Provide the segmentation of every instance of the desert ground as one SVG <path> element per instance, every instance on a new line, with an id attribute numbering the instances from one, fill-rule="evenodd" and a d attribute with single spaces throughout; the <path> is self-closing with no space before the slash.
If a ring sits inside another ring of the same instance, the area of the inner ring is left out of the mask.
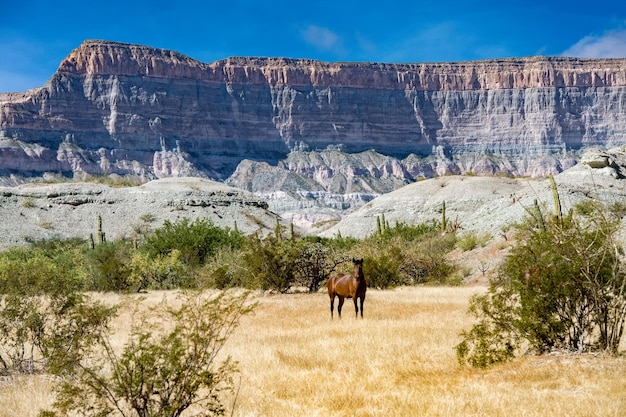
<path id="1" fill-rule="evenodd" d="M 453 348 L 460 340 L 459 332 L 471 326 L 472 320 L 467 314 L 468 299 L 486 289 L 482 286 L 460 287 L 404 287 L 392 290 L 368 290 L 364 319 L 355 319 L 351 304 L 346 304 L 342 320 L 331 320 L 327 294 L 306 294 L 256 295 L 257 306 L 252 314 L 243 317 L 239 327 L 228 341 L 223 352 L 238 362 L 240 371 L 236 379 L 236 395 L 224 399 L 228 415 L 244 417 L 257 416 L 545 416 L 626 416 L 626 357 L 556 353 L 540 356 L 525 356 L 511 363 L 481 370 L 459 365 Z M 45 375 L 4 378 L 0 383 L 0 417 L 36 416 L 39 408 L 48 406 L 53 400 L 51 389 L 53 381 Z M 121 347 L 129 322 L 127 312 L 122 311 L 114 324 L 116 341 Z M 175 297 L 175 292 L 151 292 L 146 297 L 145 304 L 152 304 Z M 109 294 L 95 294 L 106 302 L 118 302 L 121 296 Z M 187 417 L 201 410 L 188 410 Z"/>

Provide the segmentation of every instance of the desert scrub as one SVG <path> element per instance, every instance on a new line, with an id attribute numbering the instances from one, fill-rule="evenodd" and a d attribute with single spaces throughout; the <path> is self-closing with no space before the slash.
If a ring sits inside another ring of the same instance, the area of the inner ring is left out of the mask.
<path id="1" fill-rule="evenodd" d="M 469 312 L 478 319 L 471 329 L 462 333 L 463 340 L 457 347 L 458 361 L 478 367 L 485 367 L 508 360 L 527 352 L 546 353 L 559 350 L 581 353 L 602 351 L 611 354 L 617 353 L 621 341 L 626 320 L 626 269 L 624 265 L 624 251 L 618 235 L 621 218 L 608 207 L 597 202 L 587 201 L 575 207 L 575 214 L 563 217 L 529 213 L 527 220 L 518 226 L 517 241 L 501 266 L 498 276 L 492 280 L 486 294 L 472 298 Z M 539 215 L 546 218 L 543 222 L 536 221 Z"/>
<path id="2" fill-rule="evenodd" d="M 29 198 L 24 199 L 21 205 L 24 208 L 30 208 L 37 207 L 33 198 L 29 197 Z"/>
<path id="3" fill-rule="evenodd" d="M 458 248 L 464 251 L 469 251 L 479 247 L 484 247 L 489 241 L 493 237 L 487 233 L 478 234 L 475 230 L 470 232 L 467 232 L 458 237 L 456 244 Z"/>
<path id="4" fill-rule="evenodd" d="M 236 365 L 229 356 L 223 357 L 219 355 L 227 340 L 238 326 L 241 317 L 253 310 L 247 293 L 222 293 L 188 292 L 180 295 L 176 303 L 164 301 L 152 308 L 144 309 L 141 301 L 133 300 L 134 308 L 130 332 L 121 352 L 113 346 L 111 332 L 102 332 L 92 345 L 87 347 L 79 361 L 66 368 L 59 368 L 55 374 L 61 377 L 52 410 L 44 411 L 39 415 L 48 417 L 72 415 L 91 416 L 117 415 L 126 416 L 179 416 L 191 406 L 201 409 L 203 416 L 224 415 L 223 396 L 233 391 Z"/>

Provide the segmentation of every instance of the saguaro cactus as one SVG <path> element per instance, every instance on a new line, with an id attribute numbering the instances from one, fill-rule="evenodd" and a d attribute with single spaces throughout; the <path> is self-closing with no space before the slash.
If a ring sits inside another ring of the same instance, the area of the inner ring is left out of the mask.
<path id="1" fill-rule="evenodd" d="M 98 215 L 97 222 L 97 241 L 100 245 L 101 244 L 105 242 L 105 234 L 102 229 L 102 219 L 100 215 Z"/>
<path id="2" fill-rule="evenodd" d="M 442 211 L 441 230 L 442 232 L 446 232 L 447 230 L 446 208 L 446 204 L 445 201 L 442 201 Z"/>
<path id="3" fill-rule="evenodd" d="M 278 217 L 276 217 L 275 234 L 277 241 L 282 241 L 282 232 Z"/>
<path id="4" fill-rule="evenodd" d="M 552 174 L 549 177 L 553 196 L 555 212 L 556 213 L 556 217 L 559 223 L 562 223 L 562 209 L 561 205 L 560 198 L 555 180 Z"/>

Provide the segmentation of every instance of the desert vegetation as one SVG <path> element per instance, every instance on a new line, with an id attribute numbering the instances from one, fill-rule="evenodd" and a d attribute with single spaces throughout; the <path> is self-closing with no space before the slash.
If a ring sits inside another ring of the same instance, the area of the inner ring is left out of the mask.
<path id="1" fill-rule="evenodd" d="M 252 310 L 245 296 L 231 296 L 233 288 L 284 293 L 297 287 L 314 294 L 330 273 L 341 268 L 355 251 L 365 253 L 371 265 L 370 282 L 374 287 L 387 288 L 416 283 L 429 279 L 444 280 L 456 270 L 446 262 L 445 253 L 454 247 L 454 235 L 440 240 L 438 225 L 407 226 L 399 224 L 365 240 L 337 238 L 333 239 L 302 238 L 282 229 L 277 221 L 275 233 L 266 237 L 244 236 L 236 230 L 217 227 L 207 220 L 168 222 L 150 233 L 146 228 L 134 230 L 131 239 L 108 241 L 102 219 L 98 216 L 96 238 L 35 241 L 28 246 L 12 248 L 0 255 L 0 371 L 12 380 L 45 375 L 53 378 L 54 401 L 40 413 L 41 417 L 64 415 L 178 416 L 195 407 L 204 415 L 221 415 L 225 409 L 223 397 L 234 390 L 233 379 L 238 370 L 228 357 L 217 360 L 224 344 L 232 334 L 242 316 Z M 183 291 L 184 297 L 177 308 L 164 304 L 145 310 L 139 309 L 140 299 L 129 304 L 137 309 L 124 330 L 110 326 L 124 306 L 99 301 L 101 293 L 136 294 L 159 290 Z M 433 247 L 423 259 L 420 271 L 399 268 L 408 259 L 414 259 L 421 244 Z M 118 347 L 111 340 L 118 331 L 127 337 Z M 206 289 L 214 291 L 212 296 L 207 296 Z"/>
<path id="2" fill-rule="evenodd" d="M 473 295 L 485 293 L 485 287 L 457 287 L 421 286 L 382 290 L 371 290 L 368 294 L 365 319 L 356 321 L 349 314 L 341 321 L 330 321 L 326 294 L 292 294 L 258 295 L 252 300 L 258 303 L 253 312 L 242 317 L 239 326 L 228 338 L 218 359 L 229 356 L 237 363 L 238 373 L 233 374 L 233 390 L 223 397 L 226 415 L 242 416 L 301 416 L 322 415 L 345 416 L 458 416 L 557 415 L 580 416 L 622 416 L 626 408 L 624 373 L 626 369 L 625 358 L 599 354 L 574 354 L 563 352 L 525 356 L 515 361 L 486 369 L 458 365 L 453 347 L 460 341 L 459 333 L 474 322 L 467 314 L 468 301 Z M 36 417 L 39 408 L 49 408 L 54 401 L 53 388 L 56 380 L 43 374 L 5 378 L 0 385 L 0 416 Z M 158 306 L 166 299 L 175 306 L 179 291 L 152 291 L 148 294 L 124 296 L 113 293 L 98 293 L 93 296 L 105 305 L 122 305 L 111 323 L 113 347 L 121 348 L 130 330 L 133 304 L 121 300 L 143 298 L 142 308 Z M 200 409 L 190 408 L 185 416 L 199 415 Z"/>
<path id="3" fill-rule="evenodd" d="M 456 347 L 459 360 L 478 367 L 486 367 L 529 352 L 544 353 L 560 350 L 575 352 L 595 351 L 613 354 L 618 353 L 626 321 L 626 266 L 623 259 L 624 251 L 619 234 L 623 213 L 619 206 L 607 205 L 591 200 L 578 204 L 566 215 L 561 212 L 559 196 L 554 186 L 554 214 L 545 215 L 537 203 L 523 223 L 517 225 L 517 243 L 503 262 L 496 278 L 492 280 L 486 294 L 472 297 L 470 311 L 479 321 L 469 330 L 463 332 L 464 340 Z"/>
<path id="4" fill-rule="evenodd" d="M 137 228 L 129 238 L 108 242 L 102 220 L 98 218 L 96 238 L 40 241 L 0 253 L 0 369 L 7 383 L 0 384 L 1 409 L 11 410 L 11 415 L 55 416 L 64 415 L 98 416 L 323 415 L 623 415 L 626 404 L 617 393 L 624 392 L 623 328 L 626 317 L 625 278 L 622 249 L 617 233 L 624 210 L 590 201 L 562 214 L 555 186 L 553 213 L 536 203 L 521 222 L 513 226 L 511 248 L 487 286 L 462 286 L 462 273 L 449 256 L 454 251 L 470 251 L 485 244 L 489 237 L 459 233 L 458 224 L 449 222 L 442 207 L 442 221 L 416 225 L 388 224 L 383 215 L 377 218 L 377 231 L 364 239 L 301 237 L 277 223 L 273 234 L 245 236 L 235 229 L 217 227 L 207 220 L 167 222 L 155 230 Z M 363 258 L 369 287 L 364 320 L 330 320 L 329 299 L 320 289 L 332 272 L 345 272 L 352 257 Z M 19 386 L 32 392 L 27 409 L 19 405 Z"/>

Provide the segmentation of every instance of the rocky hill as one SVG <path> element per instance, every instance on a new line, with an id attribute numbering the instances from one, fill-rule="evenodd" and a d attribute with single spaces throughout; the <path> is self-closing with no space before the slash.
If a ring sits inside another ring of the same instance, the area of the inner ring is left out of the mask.
<path id="1" fill-rule="evenodd" d="M 66 57 L 44 87 L 20 93 L 0 93 L 0 184 L 13 185 L 49 176 L 82 178 L 86 175 L 124 175 L 146 181 L 169 177 L 192 176 L 214 179 L 258 194 L 267 199 L 271 209 L 306 227 L 355 210 L 377 196 L 420 179 L 453 174 L 540 176 L 563 171 L 575 165 L 584 149 L 595 146 L 604 149 L 626 143 L 626 59 L 578 59 L 559 57 L 537 57 L 449 63 L 390 64 L 364 63 L 330 63 L 301 59 L 240 57 L 205 64 L 174 51 L 108 41 L 86 41 Z"/>
<path id="2" fill-rule="evenodd" d="M 149 182 L 140 186 L 130 187 L 113 187 L 101 184 L 76 182 L 52 184 L 25 184 L 15 187 L 0 187 L 0 250 L 31 241 L 53 238 L 88 238 L 97 234 L 97 218 L 101 218 L 103 231 L 109 240 L 124 238 L 132 239 L 147 231 L 160 227 L 166 219 L 174 223 L 185 218 L 192 220 L 209 219 L 217 226 L 235 228 L 247 234 L 258 232 L 262 235 L 274 230 L 278 216 L 267 209 L 267 203 L 250 193 L 227 186 L 221 183 L 199 178 L 169 178 Z"/>
<path id="3" fill-rule="evenodd" d="M 442 220 L 442 207 L 445 202 L 447 222 L 458 228 L 459 233 L 473 232 L 505 240 L 513 224 L 522 220 L 533 207 L 535 199 L 545 213 L 554 213 L 553 193 L 549 178 L 508 178 L 488 176 L 445 176 L 417 182 L 376 198 L 330 227 L 320 228 L 317 234 L 330 237 L 335 235 L 364 237 L 377 231 L 377 218 L 383 218 L 392 226 L 397 222 L 416 224 Z M 624 206 L 626 202 L 626 146 L 605 151 L 591 150 L 582 155 L 581 163 L 554 176 L 563 211 L 567 212 L 580 202 L 591 199 L 601 201 L 609 205 L 616 204 Z"/>

